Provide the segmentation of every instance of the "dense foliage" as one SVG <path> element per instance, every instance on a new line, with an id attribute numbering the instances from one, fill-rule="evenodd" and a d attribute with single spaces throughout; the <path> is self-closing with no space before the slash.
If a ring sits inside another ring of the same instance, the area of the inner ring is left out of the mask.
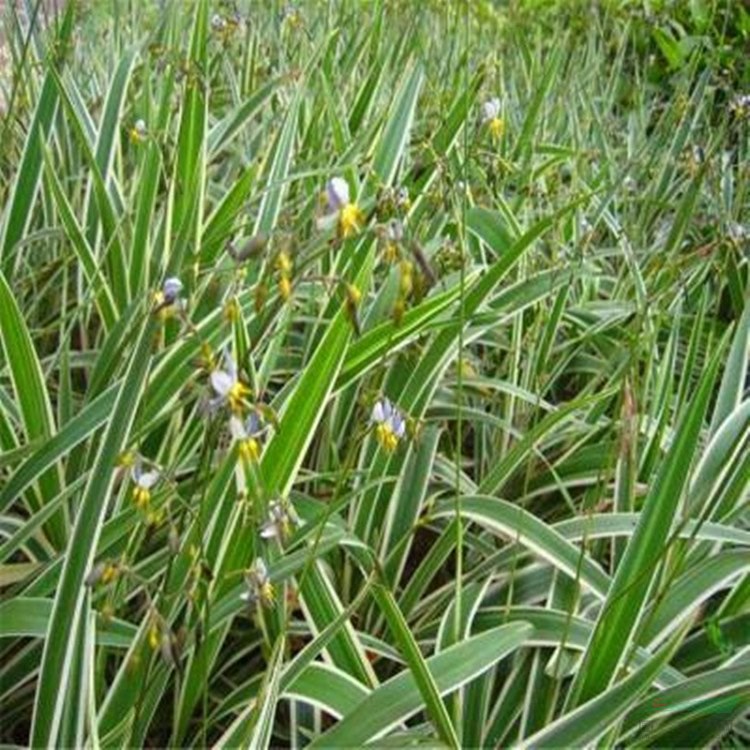
<path id="1" fill-rule="evenodd" d="M 363 745 L 740 747 L 750 742 L 750 392 L 750 222 L 748 13 L 734 2 L 349 2 L 90 2 L 70 0 L 60 16 L 5 14 L 10 53 L 0 148 L 0 659 L 1 741 L 38 746 L 358 746 Z"/>

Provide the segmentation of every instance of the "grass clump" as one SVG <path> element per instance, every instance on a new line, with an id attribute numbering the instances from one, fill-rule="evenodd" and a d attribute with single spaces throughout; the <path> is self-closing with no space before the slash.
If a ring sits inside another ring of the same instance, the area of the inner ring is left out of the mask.
<path id="1" fill-rule="evenodd" d="M 0 149 L 0 326 L 0 637 L 4 742 L 41 746 L 346 746 L 425 743 L 467 747 L 629 745 L 737 747 L 748 741 L 750 400 L 748 71 L 741 50 L 750 32 L 748 14 L 735 3 L 458 3 L 126 3 L 69 2 L 44 28 L 7 10 L 8 67 Z"/>

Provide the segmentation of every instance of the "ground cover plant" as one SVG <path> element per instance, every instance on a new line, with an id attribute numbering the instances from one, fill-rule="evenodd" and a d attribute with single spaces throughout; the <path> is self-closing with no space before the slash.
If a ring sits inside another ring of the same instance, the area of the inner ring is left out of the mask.
<path id="1" fill-rule="evenodd" d="M 0 179 L 0 740 L 11 745 L 83 747 L 585 746 L 742 747 L 750 739 L 750 416 L 749 169 L 750 15 L 734 2 L 299 2 L 68 2 L 55 12 L 40 3 L 6 7 Z"/>

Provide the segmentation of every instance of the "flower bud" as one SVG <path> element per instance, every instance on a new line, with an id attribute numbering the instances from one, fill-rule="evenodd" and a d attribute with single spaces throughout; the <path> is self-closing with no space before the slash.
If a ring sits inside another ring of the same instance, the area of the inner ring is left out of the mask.
<path id="1" fill-rule="evenodd" d="M 164 304 L 171 304 L 175 302 L 183 288 L 182 282 L 177 277 L 170 277 L 165 280 L 162 289 Z"/>
<path id="2" fill-rule="evenodd" d="M 105 565 L 103 562 L 99 562 L 89 572 L 85 579 L 85 585 L 92 588 L 99 583 L 103 575 L 105 569 Z"/>
<path id="3" fill-rule="evenodd" d="M 358 306 L 361 300 L 362 294 L 360 290 L 355 285 L 347 284 L 346 289 L 345 309 L 347 316 L 352 324 L 357 335 L 360 335 L 361 331 L 358 313 Z"/>
<path id="4" fill-rule="evenodd" d="M 232 297 L 226 301 L 223 311 L 223 315 L 226 321 L 232 323 L 236 322 L 240 316 L 240 307 L 236 297 Z"/>
<path id="5" fill-rule="evenodd" d="M 178 554 L 180 547 L 180 537 L 178 532 L 175 526 L 171 524 L 168 534 L 168 545 L 171 552 L 174 555 Z"/>
<path id="6" fill-rule="evenodd" d="M 254 299 L 254 308 L 256 313 L 259 314 L 263 309 L 268 296 L 268 288 L 264 282 L 260 282 L 255 286 Z"/>
<path id="7" fill-rule="evenodd" d="M 400 296 L 405 300 L 411 294 L 413 287 L 413 274 L 414 268 L 412 263 L 408 260 L 404 260 L 399 264 L 400 274 Z"/>
<path id="8" fill-rule="evenodd" d="M 293 268 L 292 260 L 287 251 L 281 251 L 277 257 L 276 262 L 276 268 L 282 276 L 290 277 L 291 276 Z"/>
<path id="9" fill-rule="evenodd" d="M 177 666 L 179 658 L 179 653 L 177 648 L 177 644 L 171 633 L 164 632 L 161 639 L 160 648 L 162 657 L 169 667 L 176 668 Z"/>
<path id="10" fill-rule="evenodd" d="M 406 307 L 405 302 L 403 298 L 399 297 L 396 301 L 393 308 L 392 315 L 395 325 L 399 326 L 402 322 Z"/>
<path id="11" fill-rule="evenodd" d="M 149 628 L 148 635 L 148 643 L 152 650 L 155 650 L 160 647 L 161 641 L 160 634 L 160 630 L 158 625 L 154 619 L 151 624 Z"/>
<path id="12" fill-rule="evenodd" d="M 105 563 L 101 576 L 101 582 L 105 585 L 115 580 L 119 573 L 119 569 L 116 563 Z"/>
<path id="13" fill-rule="evenodd" d="M 234 244 L 230 242 L 227 247 L 227 251 L 235 261 L 240 262 L 259 256 L 267 246 L 269 237 L 265 234 L 259 233 L 252 236 L 238 248 Z"/>

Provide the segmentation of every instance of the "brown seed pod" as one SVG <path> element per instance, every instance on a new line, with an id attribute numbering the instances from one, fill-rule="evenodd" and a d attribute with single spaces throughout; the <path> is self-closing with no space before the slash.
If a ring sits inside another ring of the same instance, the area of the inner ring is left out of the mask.
<path id="1" fill-rule="evenodd" d="M 179 670 L 180 666 L 180 648 L 177 640 L 173 634 L 164 631 L 161 640 L 160 649 L 162 657 L 167 664 L 171 667 Z"/>
<path id="2" fill-rule="evenodd" d="M 429 286 L 434 286 L 437 282 L 436 276 L 420 245 L 416 242 L 410 242 L 410 249 L 420 269 L 426 278 Z"/>
<path id="3" fill-rule="evenodd" d="M 249 259 L 257 257 L 261 254 L 266 247 L 269 239 L 267 234 L 259 233 L 250 237 L 238 247 L 234 242 L 229 242 L 227 246 L 227 252 L 236 262 L 241 263 Z"/>

